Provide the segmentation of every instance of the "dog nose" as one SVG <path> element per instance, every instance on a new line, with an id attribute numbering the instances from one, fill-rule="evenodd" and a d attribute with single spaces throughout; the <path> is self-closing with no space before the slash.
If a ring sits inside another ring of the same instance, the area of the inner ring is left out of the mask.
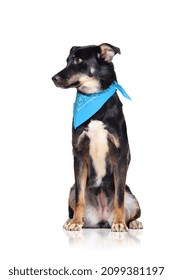
<path id="1" fill-rule="evenodd" d="M 56 75 L 52 77 L 52 79 L 54 83 L 58 83 L 60 81 L 60 77 L 57 75 Z"/>

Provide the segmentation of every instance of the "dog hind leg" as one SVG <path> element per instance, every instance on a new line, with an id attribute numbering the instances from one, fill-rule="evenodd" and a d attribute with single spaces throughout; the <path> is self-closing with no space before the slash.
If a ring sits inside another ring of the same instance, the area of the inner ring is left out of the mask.
<path id="1" fill-rule="evenodd" d="M 140 217 L 141 213 L 140 207 L 138 202 L 136 198 L 132 193 L 129 187 L 126 184 L 125 199 L 125 217 L 126 223 L 129 229 L 142 229 L 143 227 L 142 223 L 140 221 L 136 220 Z"/>

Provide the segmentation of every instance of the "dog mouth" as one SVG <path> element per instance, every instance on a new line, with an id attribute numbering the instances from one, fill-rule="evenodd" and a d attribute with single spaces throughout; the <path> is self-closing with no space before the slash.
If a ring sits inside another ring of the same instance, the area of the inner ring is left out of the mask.
<path id="1" fill-rule="evenodd" d="M 63 79 L 59 76 L 56 75 L 52 77 L 52 79 L 56 87 L 59 87 L 64 89 L 73 88 L 78 88 L 80 86 L 80 82 L 78 81 L 71 81 L 71 79 Z"/>
<path id="2" fill-rule="evenodd" d="M 63 89 L 73 88 L 77 88 L 81 85 L 80 84 L 79 82 L 75 82 L 71 84 L 65 83 L 60 83 L 54 82 L 55 86 Z"/>
<path id="3" fill-rule="evenodd" d="M 76 81 L 77 82 L 72 82 L 74 83 L 64 85 L 64 88 L 68 89 L 69 88 L 78 88 L 80 86 L 80 82 Z"/>

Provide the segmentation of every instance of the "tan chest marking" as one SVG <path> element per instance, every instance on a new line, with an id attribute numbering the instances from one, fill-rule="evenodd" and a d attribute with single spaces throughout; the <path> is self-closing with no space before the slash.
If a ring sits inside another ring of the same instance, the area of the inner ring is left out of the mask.
<path id="1" fill-rule="evenodd" d="M 89 125 L 88 126 L 89 129 L 87 133 L 86 133 L 90 140 L 90 142 L 89 153 L 93 161 L 93 163 L 97 176 L 96 182 L 96 186 L 99 186 L 102 180 L 102 179 L 106 174 L 106 160 L 105 162 L 106 155 L 109 149 L 108 146 L 107 135 L 108 133 L 104 125 L 101 121 L 91 121 Z"/>

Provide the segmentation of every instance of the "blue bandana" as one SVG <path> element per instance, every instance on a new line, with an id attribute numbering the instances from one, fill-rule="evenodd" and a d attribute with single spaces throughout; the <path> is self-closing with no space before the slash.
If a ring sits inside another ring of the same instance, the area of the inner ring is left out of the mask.
<path id="1" fill-rule="evenodd" d="M 119 90 L 125 98 L 131 99 L 122 86 L 115 81 L 110 85 L 110 87 L 105 90 L 100 91 L 95 93 L 87 94 L 82 94 L 81 92 L 77 91 L 76 100 L 75 100 L 73 113 L 74 119 L 74 128 L 76 128 L 79 126 L 95 114 L 105 103 L 115 92 L 117 90 Z"/>

